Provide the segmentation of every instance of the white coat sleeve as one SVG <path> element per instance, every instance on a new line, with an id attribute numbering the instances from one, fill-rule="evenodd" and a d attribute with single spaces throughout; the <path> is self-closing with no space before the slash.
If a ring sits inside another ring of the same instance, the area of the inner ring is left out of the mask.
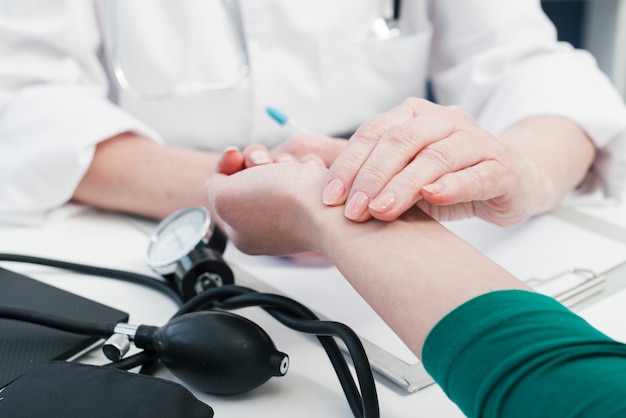
<path id="1" fill-rule="evenodd" d="M 518 0 L 512 1 L 490 0 L 432 0 L 428 9 L 434 26 L 433 59 L 429 70 L 436 98 L 442 104 L 456 104 L 467 110 L 483 127 L 496 134 L 519 120 L 532 115 L 549 114 L 567 117 L 580 125 L 593 139 L 598 150 L 597 158 L 584 184 L 594 184 L 609 196 L 618 197 L 626 193 L 626 105 L 608 78 L 599 69 L 594 58 L 586 51 L 574 49 L 571 45 L 557 41 L 556 30 L 541 8 L 539 0 Z"/>
<path id="2" fill-rule="evenodd" d="M 70 200 L 76 187 L 90 164 L 97 143 L 122 132 L 133 131 L 160 141 L 153 131 L 107 100 L 108 81 L 98 56 L 100 37 L 93 2 L 81 0 L 15 0 L 0 2 L 0 222 L 30 223 L 40 221 L 48 210 L 58 207 Z"/>

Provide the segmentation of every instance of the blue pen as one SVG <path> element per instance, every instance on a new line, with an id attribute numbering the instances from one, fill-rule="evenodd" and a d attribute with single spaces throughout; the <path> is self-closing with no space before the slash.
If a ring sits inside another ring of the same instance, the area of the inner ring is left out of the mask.
<path id="1" fill-rule="evenodd" d="M 276 121 L 280 125 L 288 127 L 297 132 L 310 132 L 299 124 L 282 112 L 272 107 L 267 107 L 266 110 L 270 117 Z"/>

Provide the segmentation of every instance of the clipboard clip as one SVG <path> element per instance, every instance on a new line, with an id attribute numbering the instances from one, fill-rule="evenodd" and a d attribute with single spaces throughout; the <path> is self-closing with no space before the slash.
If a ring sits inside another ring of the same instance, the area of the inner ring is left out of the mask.
<path id="1" fill-rule="evenodd" d="M 553 297 L 567 306 L 571 306 L 581 301 L 602 290 L 606 281 L 604 275 L 600 275 L 591 269 L 579 268 L 572 268 L 545 278 L 533 278 L 525 280 L 526 283 L 538 292 Z"/>

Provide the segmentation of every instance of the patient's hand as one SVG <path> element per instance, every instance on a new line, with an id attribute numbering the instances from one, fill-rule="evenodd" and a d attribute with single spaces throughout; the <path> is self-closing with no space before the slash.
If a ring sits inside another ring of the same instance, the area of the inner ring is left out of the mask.
<path id="1" fill-rule="evenodd" d="M 241 251 L 251 254 L 285 255 L 318 250 L 319 232 L 316 223 L 322 210 L 336 210 L 323 205 L 319 196 L 327 170 L 315 164 L 268 164 L 249 168 L 228 176 L 216 174 L 208 184 L 209 200 L 212 206 L 212 212 L 220 218 L 220 222 L 231 240 Z"/>

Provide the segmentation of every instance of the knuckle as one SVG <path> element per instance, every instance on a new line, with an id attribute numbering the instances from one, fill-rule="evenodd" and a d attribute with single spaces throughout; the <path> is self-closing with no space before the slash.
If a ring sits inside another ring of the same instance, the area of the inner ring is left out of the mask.
<path id="1" fill-rule="evenodd" d="M 333 176 L 338 175 L 342 175 L 348 171 L 352 172 L 353 170 L 356 173 L 362 165 L 363 163 L 362 157 L 358 154 L 354 153 L 344 153 L 337 157 L 337 158 L 330 167 L 330 171 Z"/>
<path id="2" fill-rule="evenodd" d="M 416 202 L 419 195 L 424 184 L 419 178 L 403 171 L 394 178 L 394 182 L 393 187 L 397 190 L 403 195 L 409 198 L 409 199 L 413 205 Z"/>
<path id="3" fill-rule="evenodd" d="M 456 105 L 445 106 L 445 108 L 443 111 L 446 116 L 450 121 L 454 121 L 454 125 L 456 126 L 457 130 L 466 129 L 472 127 L 477 126 L 477 124 L 473 117 L 462 108 Z M 484 137 L 484 135 L 478 135 L 478 132 L 472 132 L 473 136 Z"/>
<path id="4" fill-rule="evenodd" d="M 383 138 L 384 141 L 388 143 L 395 148 L 395 147 L 399 147 L 403 152 L 409 150 L 414 142 L 415 142 L 415 138 L 421 137 L 419 131 L 415 129 L 410 129 L 409 127 L 402 125 L 395 125 L 389 129 Z"/>
<path id="5" fill-rule="evenodd" d="M 455 119 L 463 120 L 472 119 L 471 117 L 464 109 L 457 105 L 449 105 L 444 108 L 444 112 L 445 112 L 451 117 Z"/>
<path id="6" fill-rule="evenodd" d="M 405 106 L 411 108 L 414 112 L 424 108 L 426 106 L 433 105 L 433 103 L 423 98 L 415 97 L 409 97 L 404 100 L 401 104 L 401 106 Z"/>
<path id="7" fill-rule="evenodd" d="M 360 170 L 359 176 L 355 182 L 355 186 L 359 189 L 364 190 L 370 190 L 374 186 L 386 183 L 389 179 L 390 175 L 379 167 L 374 165 L 366 165 Z"/>
<path id="8" fill-rule="evenodd" d="M 371 144 L 375 143 L 382 137 L 386 130 L 386 125 L 381 116 L 377 116 L 360 126 L 351 137 L 350 141 L 355 141 L 362 142 L 366 144 Z"/>
<path id="9" fill-rule="evenodd" d="M 329 167 L 326 178 L 329 179 L 337 178 L 350 188 L 357 180 L 360 175 L 360 171 L 362 166 L 362 161 L 357 156 L 348 154 L 339 156 Z"/>
<path id="10" fill-rule="evenodd" d="M 490 188 L 491 178 L 489 174 L 486 170 L 478 169 L 472 170 L 469 174 L 469 182 L 472 186 L 474 191 L 471 195 L 481 195 L 489 191 Z M 469 188 L 461 189 L 461 193 L 465 195 L 463 199 L 464 201 L 473 200 L 472 196 L 467 195 Z"/>
<path id="11" fill-rule="evenodd" d="M 449 171 L 457 168 L 459 161 L 456 149 L 453 147 L 441 142 L 437 142 L 426 147 L 420 153 L 422 157 L 423 157 L 432 164 L 439 166 L 443 170 Z"/>

